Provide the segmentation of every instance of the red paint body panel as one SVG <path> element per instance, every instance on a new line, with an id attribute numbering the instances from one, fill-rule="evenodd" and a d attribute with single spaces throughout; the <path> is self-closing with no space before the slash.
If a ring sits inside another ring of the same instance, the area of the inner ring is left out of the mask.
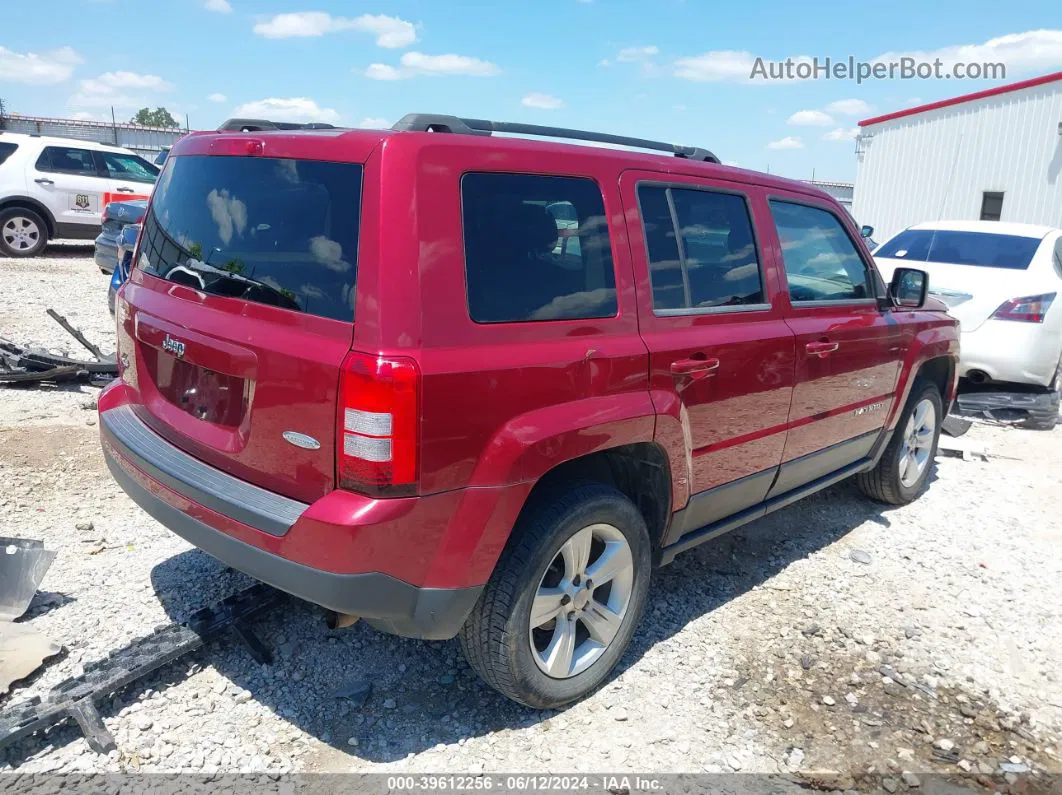
<path id="1" fill-rule="evenodd" d="M 339 573 L 382 572 L 417 586 L 455 588 L 486 583 L 529 493 L 537 480 L 561 463 L 622 445 L 646 443 L 662 447 L 670 466 L 673 511 L 687 506 L 691 496 L 876 429 L 893 426 L 918 367 L 931 358 L 958 358 L 955 322 L 941 312 L 880 310 L 876 304 L 806 309 L 792 307 L 767 196 L 792 195 L 845 215 L 827 195 L 802 184 L 718 165 L 607 149 L 474 136 L 366 131 L 189 134 L 173 148 L 171 159 L 191 154 L 310 159 L 360 163 L 364 168 L 354 324 L 198 292 L 134 270 L 120 295 L 119 353 L 126 361 L 121 378 L 99 398 L 100 412 L 130 403 L 144 422 L 182 451 L 224 472 L 310 505 L 285 535 L 270 535 L 211 511 L 152 479 L 112 450 L 140 483 L 172 506 L 246 543 L 317 569 Z M 474 170 L 587 177 L 602 193 L 615 272 L 617 313 L 611 318 L 478 325 L 468 315 L 461 216 L 461 178 Z M 765 306 L 751 310 L 654 315 L 645 242 L 635 191 L 642 180 L 741 193 L 749 204 L 764 285 Z M 349 351 L 414 358 L 419 373 L 416 495 L 380 499 L 335 488 L 338 368 Z M 204 419 L 174 397 L 173 379 L 200 377 L 202 389 L 243 390 L 239 399 Z M 672 371 L 674 363 L 701 356 L 719 361 L 703 379 Z M 281 440 L 286 429 L 319 439 L 320 450 L 300 449 Z M 188 344 L 180 365 L 167 361 L 166 336 Z M 805 346 L 825 339 L 839 343 L 835 353 L 808 355 Z M 856 414 L 856 409 L 879 403 L 881 410 Z"/>

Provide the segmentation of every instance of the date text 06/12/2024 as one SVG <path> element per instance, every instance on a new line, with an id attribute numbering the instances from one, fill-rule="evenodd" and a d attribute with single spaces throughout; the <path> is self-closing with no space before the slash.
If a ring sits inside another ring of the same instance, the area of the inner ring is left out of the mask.
<path id="1" fill-rule="evenodd" d="M 623 793 L 663 791 L 663 784 L 658 778 L 620 775 L 612 776 L 510 774 L 506 775 L 448 775 L 402 775 L 388 777 L 387 784 L 388 791 L 393 794 L 449 791 L 550 792 L 580 792 L 585 791 Z"/>

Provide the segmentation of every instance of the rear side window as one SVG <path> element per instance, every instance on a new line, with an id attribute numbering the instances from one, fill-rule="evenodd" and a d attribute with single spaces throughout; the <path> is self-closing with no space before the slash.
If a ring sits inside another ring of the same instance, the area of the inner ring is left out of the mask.
<path id="1" fill-rule="evenodd" d="M 770 205 L 780 241 L 791 301 L 796 302 L 821 301 L 847 301 L 866 299 L 874 294 L 868 290 L 868 272 L 855 246 L 837 217 L 823 209 L 772 199 Z"/>
<path id="2" fill-rule="evenodd" d="M 921 229 L 908 229 L 886 242 L 875 251 L 875 256 L 907 260 L 915 262 L 931 262 L 1021 270 L 1028 268 L 1041 242 L 1041 238 L 967 231 Z"/>
<path id="3" fill-rule="evenodd" d="M 18 147 L 17 144 L 6 142 L 0 142 L 0 166 L 7 160 L 10 155 L 16 151 Z"/>
<path id="4" fill-rule="evenodd" d="M 36 163 L 36 169 L 43 172 L 58 173 L 95 177 L 99 176 L 91 150 L 68 147 L 44 147 Z"/>
<path id="5" fill-rule="evenodd" d="M 349 322 L 353 319 L 362 171 L 358 164 L 253 157 L 189 156 L 170 158 L 157 186 L 144 230 L 137 264 L 148 273 L 207 293 L 260 303 Z"/>
<path id="6" fill-rule="evenodd" d="M 642 185 L 638 192 L 647 245 L 654 310 L 681 310 L 763 304 L 764 300 L 758 257 L 750 218 L 745 199 L 738 195 L 701 190 Z"/>
<path id="7" fill-rule="evenodd" d="M 598 318 L 614 316 L 617 310 L 614 270 L 602 196 L 594 181 L 584 178 L 497 173 L 467 173 L 462 180 L 462 208 L 469 315 L 475 322 L 486 323 Z"/>
<path id="8" fill-rule="evenodd" d="M 111 179 L 132 181 L 146 183 L 154 183 L 160 170 L 140 157 L 108 152 L 101 152 L 97 154 L 101 159 L 106 173 Z"/>

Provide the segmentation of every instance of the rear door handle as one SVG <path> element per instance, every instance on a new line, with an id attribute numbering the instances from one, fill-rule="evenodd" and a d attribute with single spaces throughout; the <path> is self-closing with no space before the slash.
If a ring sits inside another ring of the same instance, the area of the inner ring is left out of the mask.
<path id="1" fill-rule="evenodd" d="M 720 366 L 720 361 L 716 358 L 688 358 L 672 362 L 670 366 L 671 373 L 676 376 L 683 375 L 689 375 L 693 380 L 698 380 L 712 375 Z"/>
<path id="2" fill-rule="evenodd" d="M 45 177 L 41 177 L 43 178 L 38 178 L 34 179 L 34 182 L 43 185 L 54 185 L 54 181 Z"/>
<path id="3" fill-rule="evenodd" d="M 126 187 L 119 187 L 115 190 L 118 192 L 129 193 L 135 193 L 134 189 Z"/>
<path id="4" fill-rule="evenodd" d="M 819 341 L 817 342 L 810 342 L 805 345 L 806 352 L 810 355 L 817 356 L 821 358 L 825 358 L 829 354 L 839 349 L 839 342 Z"/>

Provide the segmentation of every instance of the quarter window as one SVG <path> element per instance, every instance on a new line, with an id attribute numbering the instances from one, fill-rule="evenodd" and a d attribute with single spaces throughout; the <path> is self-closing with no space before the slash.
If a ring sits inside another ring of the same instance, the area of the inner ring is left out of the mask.
<path id="1" fill-rule="evenodd" d="M 99 176 L 93 158 L 93 154 L 91 150 L 67 147 L 45 147 L 37 160 L 36 167 L 38 171 L 95 177 Z"/>
<path id="2" fill-rule="evenodd" d="M 791 300 L 796 303 L 814 301 L 847 301 L 867 299 L 873 295 L 868 286 L 868 272 L 853 242 L 836 216 L 826 210 L 789 202 L 772 200 L 770 206 L 780 240 Z"/>
<path id="3" fill-rule="evenodd" d="M 481 323 L 560 320 L 611 317 L 617 313 L 614 269 L 601 191 L 591 179 L 582 178 L 496 173 L 468 173 L 462 179 L 463 224 L 469 317 Z"/>
<path id="4" fill-rule="evenodd" d="M 679 310 L 763 304 L 764 298 L 759 263 L 750 218 L 745 199 L 737 195 L 703 190 L 641 185 L 638 192 L 648 254 L 654 310 Z"/>
<path id="5" fill-rule="evenodd" d="M 10 155 L 16 151 L 18 147 L 16 144 L 8 142 L 0 142 L 0 164 L 3 164 L 7 160 Z"/>

